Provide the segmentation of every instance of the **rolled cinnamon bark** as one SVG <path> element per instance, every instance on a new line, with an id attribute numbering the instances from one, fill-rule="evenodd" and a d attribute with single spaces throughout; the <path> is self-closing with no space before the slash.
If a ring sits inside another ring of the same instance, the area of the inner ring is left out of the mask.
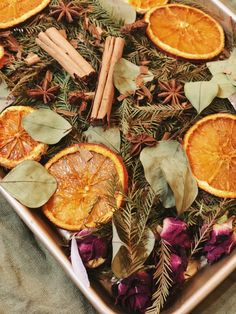
<path id="1" fill-rule="evenodd" d="M 97 119 L 104 119 L 105 116 L 107 116 L 107 120 L 109 121 L 114 96 L 114 90 L 113 77 L 115 65 L 117 62 L 122 56 L 125 43 L 125 39 L 117 37 L 119 38 L 116 38 L 113 52 L 112 57 L 110 63 L 110 67 L 107 79 L 102 101 L 99 110 Z"/>
<path id="2" fill-rule="evenodd" d="M 100 107 L 102 101 L 105 88 L 108 75 L 113 51 L 114 49 L 115 42 L 115 38 L 110 36 L 106 38 L 106 39 L 103 56 L 102 59 L 102 65 L 99 77 L 97 89 L 94 100 L 93 107 L 91 115 L 92 120 L 93 119 L 97 118 Z"/>
<path id="3" fill-rule="evenodd" d="M 82 77 L 84 76 L 88 76 L 95 71 L 91 65 L 79 54 L 76 50 L 61 34 L 56 28 L 52 27 L 48 29 L 45 32 L 51 40 L 67 54 L 68 54 L 71 59 L 72 60 L 76 63 L 78 67 L 80 72 L 83 73 Z"/>
<path id="4" fill-rule="evenodd" d="M 98 120 L 102 120 L 106 119 L 109 125 L 109 123 L 111 110 L 113 102 L 114 94 L 113 74 L 115 65 L 122 56 L 125 43 L 124 39 L 119 37 L 118 38 L 112 37 L 107 37 L 104 50 L 101 69 L 99 77 L 98 84 L 94 101 L 91 116 L 91 121 Z"/>
<path id="5" fill-rule="evenodd" d="M 76 75 L 80 77 L 84 76 L 83 75 L 83 71 L 82 73 L 79 68 L 78 70 L 77 64 L 70 59 L 68 55 L 64 52 L 53 42 L 51 40 L 45 33 L 41 32 L 40 32 L 38 36 L 38 38 L 36 38 L 36 43 L 44 50 L 56 60 L 74 79 Z"/>
<path id="6" fill-rule="evenodd" d="M 36 43 L 52 57 L 74 78 L 78 77 L 82 79 L 86 78 L 91 75 L 95 73 L 95 71 L 91 65 L 77 52 L 74 48 L 60 33 L 56 28 L 50 28 L 45 32 L 41 32 L 38 34 L 38 38 L 36 38 Z"/>

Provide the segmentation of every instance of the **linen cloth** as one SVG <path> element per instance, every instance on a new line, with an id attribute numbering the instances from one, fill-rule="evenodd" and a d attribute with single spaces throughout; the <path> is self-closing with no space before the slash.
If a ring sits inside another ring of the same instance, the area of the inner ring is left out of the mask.
<path id="1" fill-rule="evenodd" d="M 96 313 L 92 307 L 83 296 L 78 289 L 66 275 L 64 271 L 57 262 L 43 246 L 38 243 L 31 231 L 27 228 L 7 202 L 3 198 L 0 193 L 0 314 L 85 314 L 83 313 L 92 314 Z"/>

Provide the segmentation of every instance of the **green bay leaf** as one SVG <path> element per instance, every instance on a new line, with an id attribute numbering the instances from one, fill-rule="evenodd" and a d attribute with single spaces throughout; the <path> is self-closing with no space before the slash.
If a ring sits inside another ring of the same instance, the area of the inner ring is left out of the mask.
<path id="1" fill-rule="evenodd" d="M 7 85 L 5 81 L 3 80 L 1 80 L 0 83 L 0 112 L 1 112 L 6 108 L 12 104 L 15 99 L 11 94 L 10 90 L 9 90 Z"/>
<path id="2" fill-rule="evenodd" d="M 235 93 L 236 93 L 236 85 L 235 87 L 229 79 L 228 79 L 226 75 L 222 73 L 217 73 L 219 74 L 214 75 L 211 81 L 217 84 L 218 84 L 219 88 L 218 92 L 217 97 L 222 98 L 227 98 L 231 96 Z"/>
<path id="3" fill-rule="evenodd" d="M 114 20 L 118 22 L 122 21 L 126 24 L 134 23 L 136 19 L 136 12 L 134 8 L 128 4 L 121 0 L 99 0 L 99 2 L 104 10 L 108 12 L 108 13 Z"/>
<path id="4" fill-rule="evenodd" d="M 145 262 L 153 250 L 155 243 L 155 238 L 153 233 L 150 228 L 145 228 L 144 235 L 142 239 L 137 243 L 133 243 L 132 248 L 129 248 L 127 244 L 125 244 L 120 240 L 118 240 L 118 247 L 114 240 L 120 239 L 117 232 L 115 236 L 113 232 L 113 241 L 113 251 L 112 270 L 116 277 L 122 279 L 120 278 L 125 278 L 142 269 Z"/>
<path id="5" fill-rule="evenodd" d="M 143 149 L 140 155 L 140 159 L 143 166 L 146 179 L 155 192 L 159 195 L 164 206 L 168 208 L 174 203 L 179 214 L 189 208 L 195 199 L 198 193 L 198 189 L 196 181 L 191 172 L 189 166 L 185 153 L 180 144 L 176 141 L 161 141 L 154 147 L 147 147 Z M 168 193 L 167 187 L 169 187 L 173 194 Z"/>
<path id="6" fill-rule="evenodd" d="M 57 186 L 57 182 L 55 178 L 47 172 L 47 170 L 39 163 L 35 161 L 30 160 L 26 160 L 21 163 L 14 168 L 0 181 L 0 185 L 12 196 L 24 205 L 32 208 L 36 208 L 41 206 L 45 204 L 53 194 L 56 190 Z"/>
<path id="7" fill-rule="evenodd" d="M 31 113 L 30 113 L 23 118 L 22 123 L 24 128 L 27 132 L 34 140 L 47 144 L 55 144 L 57 143 L 72 130 L 72 127 L 68 121 L 58 114 L 53 111 L 49 109 L 39 109 Z"/>
<path id="8" fill-rule="evenodd" d="M 138 88 L 139 90 L 139 86 L 137 86 L 136 81 L 137 78 L 140 74 L 144 84 L 145 83 L 146 83 L 153 80 L 154 76 L 153 75 L 150 71 L 146 74 L 141 74 L 140 71 L 140 67 L 123 58 L 121 58 L 116 64 L 114 70 L 114 84 L 115 86 L 119 91 L 122 95 L 134 93 Z"/>
<path id="9" fill-rule="evenodd" d="M 184 91 L 186 96 L 193 106 L 197 111 L 199 113 L 209 106 L 215 97 L 217 96 L 219 88 L 217 82 L 213 81 L 201 81 L 199 82 L 192 82 L 186 83 L 184 87 Z"/>
<path id="10" fill-rule="evenodd" d="M 100 126 L 96 127 L 90 126 L 87 131 L 86 130 L 83 134 L 87 137 L 89 143 L 97 143 L 102 144 L 108 147 L 114 151 L 116 152 L 120 152 L 121 138 L 120 132 L 119 128 L 114 127 L 106 129 Z"/>
<path id="11" fill-rule="evenodd" d="M 209 62 L 206 64 L 209 70 L 214 77 L 215 74 L 222 73 L 223 73 L 226 68 L 228 65 L 228 60 L 225 60 L 221 61 L 215 61 Z"/>

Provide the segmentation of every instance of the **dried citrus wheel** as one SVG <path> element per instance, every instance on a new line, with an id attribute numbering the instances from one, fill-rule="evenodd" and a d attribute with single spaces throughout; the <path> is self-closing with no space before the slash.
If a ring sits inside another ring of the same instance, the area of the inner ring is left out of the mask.
<path id="1" fill-rule="evenodd" d="M 45 166 L 48 170 L 56 179 L 58 183 L 57 191 L 43 207 L 43 211 L 50 221 L 62 228 L 69 230 L 80 230 L 89 227 L 94 227 L 98 224 L 105 223 L 112 218 L 113 211 L 112 203 L 116 202 L 117 207 L 121 206 L 123 199 L 123 193 L 120 192 L 126 192 L 128 175 L 122 159 L 106 147 L 98 144 L 81 143 L 65 149 L 54 156 Z"/>
<path id="2" fill-rule="evenodd" d="M 219 54 L 224 49 L 224 33 L 222 27 L 211 17 L 202 11 L 198 9 L 185 5 L 177 4 L 168 4 L 170 5 L 160 6 L 151 10 L 146 14 L 145 19 L 148 24 L 147 33 L 151 40 L 161 49 L 171 54 L 188 59 L 204 60 L 213 58 Z"/>
<path id="3" fill-rule="evenodd" d="M 141 13 L 145 13 L 146 12 L 152 8 L 156 7 L 160 5 L 164 5 L 168 3 L 168 0 L 128 0 L 128 3 L 134 7 L 135 7 L 136 10 Z"/>
<path id="4" fill-rule="evenodd" d="M 4 49 L 0 44 L 0 60 L 4 55 Z"/>
<path id="5" fill-rule="evenodd" d="M 229 198 L 236 198 L 236 115 L 222 113 L 207 116 L 199 121 L 189 129 L 184 138 L 184 147 L 186 151 L 192 171 L 198 182 L 199 187 L 212 194 L 220 197 Z"/>
<path id="6" fill-rule="evenodd" d="M 50 0 L 1 0 L 0 3 L 0 29 L 11 27 L 25 21 L 26 20 L 32 16 L 36 14 L 45 8 L 50 2 Z"/>
<path id="7" fill-rule="evenodd" d="M 26 106 L 12 106 L 3 111 L 0 115 L 0 165 L 1 165 L 7 168 L 12 168 L 21 162 L 28 159 L 33 160 L 39 160 L 42 154 L 46 152 L 48 146 L 44 144 L 38 142 L 32 139 L 28 133 L 23 129 L 22 122 L 22 118 L 36 109 Z"/>

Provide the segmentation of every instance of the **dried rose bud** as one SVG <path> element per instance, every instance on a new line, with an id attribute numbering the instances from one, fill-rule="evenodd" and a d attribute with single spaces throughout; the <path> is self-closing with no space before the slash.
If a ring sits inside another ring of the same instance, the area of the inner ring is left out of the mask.
<path id="1" fill-rule="evenodd" d="M 117 285 L 113 286 L 113 291 L 116 298 L 116 306 L 118 304 L 131 313 L 144 313 L 147 307 L 151 305 L 152 292 L 153 288 L 153 280 L 152 275 L 144 271 L 132 275 L 131 276 L 121 280 Z"/>
<path id="2" fill-rule="evenodd" d="M 172 271 L 171 276 L 173 283 L 173 285 L 181 285 L 185 280 L 185 271 L 187 267 L 187 258 L 185 254 L 182 254 L 182 256 L 172 253 L 170 257 L 170 267 Z"/>
<path id="3" fill-rule="evenodd" d="M 163 224 L 163 228 L 160 235 L 161 235 L 162 240 L 163 239 L 171 245 L 174 246 L 178 246 L 186 249 L 190 248 L 191 244 L 191 242 L 189 236 L 187 232 L 187 224 L 181 220 L 176 218 L 170 217 L 166 218 L 165 217 Z"/>
<path id="4" fill-rule="evenodd" d="M 236 244 L 236 233 L 233 229 L 232 222 L 232 220 L 228 220 L 228 222 L 221 224 L 215 224 L 208 240 L 205 244 L 203 249 L 206 255 L 207 260 L 209 263 L 213 263 L 220 259 L 223 256 L 230 253 Z"/>
<path id="5" fill-rule="evenodd" d="M 81 258 L 84 264 L 87 268 L 94 268 L 98 267 L 103 264 L 106 260 L 108 253 L 108 245 L 105 239 L 104 238 L 100 238 L 92 233 L 95 230 L 91 229 L 85 229 L 75 235 L 76 240 Z"/>

